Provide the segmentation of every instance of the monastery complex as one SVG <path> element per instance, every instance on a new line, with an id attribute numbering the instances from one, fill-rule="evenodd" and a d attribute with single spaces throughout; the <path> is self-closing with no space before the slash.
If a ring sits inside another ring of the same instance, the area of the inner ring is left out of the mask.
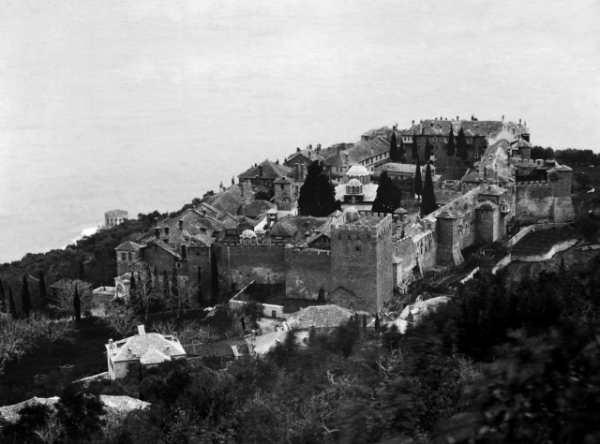
<path id="1" fill-rule="evenodd" d="M 471 247 L 507 243 L 511 226 L 557 224 L 572 221 L 574 216 L 571 194 L 571 169 L 552 160 L 531 159 L 530 131 L 524 122 L 461 120 L 414 120 L 407 130 L 385 128 L 366 132 L 357 143 L 339 144 L 326 148 L 308 146 L 287 156 L 283 162 L 266 160 L 249 168 L 227 187 L 221 185 L 218 193 L 175 217 L 157 221 L 152 230 L 117 247 L 118 273 L 115 284 L 119 296 L 127 295 L 130 275 L 148 265 L 159 273 L 176 271 L 179 278 L 201 287 L 201 297 L 209 300 L 221 292 L 235 294 L 250 283 L 278 285 L 291 299 L 316 300 L 320 292 L 325 294 L 327 302 L 349 309 L 373 313 L 381 311 L 394 294 L 402 293 L 429 270 L 453 269 L 464 264 L 463 251 Z M 414 152 L 422 159 L 429 152 L 438 209 L 422 218 L 412 206 L 397 210 L 392 214 L 372 213 L 371 206 L 377 191 L 379 175 L 385 170 L 390 177 L 412 178 L 416 170 Z M 342 204 L 342 210 L 321 218 L 298 215 L 297 202 L 310 162 L 321 161 L 325 172 L 336 189 L 336 197 Z M 455 135 L 462 129 L 466 137 L 467 158 L 448 156 L 446 148 L 450 131 Z M 392 163 L 390 157 L 390 142 L 393 131 L 406 152 L 406 164 Z"/>

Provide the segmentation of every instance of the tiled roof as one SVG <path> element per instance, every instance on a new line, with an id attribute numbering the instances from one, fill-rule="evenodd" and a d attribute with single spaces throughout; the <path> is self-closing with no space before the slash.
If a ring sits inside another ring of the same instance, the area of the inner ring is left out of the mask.
<path id="1" fill-rule="evenodd" d="M 295 152 L 287 157 L 287 161 L 285 162 L 289 162 L 295 158 L 299 156 L 303 156 L 311 161 L 318 160 L 323 160 L 323 157 L 314 150 L 313 150 L 306 149 Z"/>
<path id="2" fill-rule="evenodd" d="M 489 185 L 482 186 L 480 189 L 480 194 L 487 195 L 501 195 L 507 192 L 507 190 L 494 184 L 487 184 Z"/>
<path id="3" fill-rule="evenodd" d="M 512 122 L 492 121 L 480 121 L 464 120 L 460 121 L 444 120 L 425 120 L 421 123 L 417 123 L 409 129 L 401 131 L 401 135 L 413 135 L 411 134 L 421 135 L 421 127 L 423 135 L 440 136 L 447 136 L 450 131 L 450 127 L 452 124 L 454 136 L 457 136 L 460 129 L 462 127 L 467 137 L 479 136 L 490 137 L 495 136 L 504 130 L 512 130 L 514 127 L 516 134 L 528 134 L 529 130 L 524 126 Z"/>
<path id="4" fill-rule="evenodd" d="M 374 129 L 364 132 L 361 136 L 361 137 L 365 137 L 374 138 L 378 136 L 389 137 L 391 137 L 392 129 L 386 126 L 382 126 L 384 127 L 378 129 Z"/>
<path id="5" fill-rule="evenodd" d="M 146 351 L 145 351 L 140 358 L 140 362 L 145 365 L 151 364 L 155 364 L 160 363 L 171 360 L 170 356 L 156 349 L 154 346 L 150 345 Z"/>
<path id="6" fill-rule="evenodd" d="M 128 251 L 135 252 L 139 250 L 143 245 L 137 243 L 132 241 L 128 241 L 121 244 L 115 248 L 115 250 L 120 251 Z"/>
<path id="7" fill-rule="evenodd" d="M 269 179 L 275 179 L 279 178 L 283 176 L 290 176 L 294 169 L 281 164 L 277 164 L 268 160 L 265 160 L 257 166 L 249 168 L 248 170 L 238 176 L 238 178 L 243 179 L 253 179 L 259 177 L 260 168 L 262 166 L 263 172 L 262 178 Z"/>
<path id="8" fill-rule="evenodd" d="M 370 140 L 362 140 L 358 142 L 351 148 L 345 151 L 342 156 L 343 161 L 347 159 L 347 164 L 354 164 L 384 153 L 389 152 L 391 143 L 381 136 L 375 138 Z"/>
<path id="9" fill-rule="evenodd" d="M 292 237 L 296 234 L 297 230 L 296 225 L 292 224 L 287 218 L 277 222 L 271 230 L 268 236 L 275 237 Z"/>
<path id="10" fill-rule="evenodd" d="M 149 359 L 156 354 L 151 349 L 168 356 L 176 356 L 185 355 L 186 353 L 182 346 L 176 338 L 155 333 L 145 333 L 147 334 L 136 335 L 114 342 L 112 349 L 109 344 L 106 344 L 107 351 L 113 362 L 137 360 L 142 358 L 146 353 L 150 352 Z"/>
<path id="11" fill-rule="evenodd" d="M 336 327 L 344 324 L 355 314 L 351 311 L 336 305 L 320 305 L 305 308 L 297 312 L 292 314 L 288 317 L 287 321 L 291 328 L 307 329 L 312 327 L 317 328 L 327 328 Z"/>
<path id="12" fill-rule="evenodd" d="M 369 170 L 365 167 L 361 165 L 354 165 L 350 167 L 346 173 L 347 176 L 368 176 L 371 174 Z"/>
<path id="13" fill-rule="evenodd" d="M 324 164 L 325 165 L 331 167 L 343 167 L 346 165 L 344 161 L 344 154 L 342 153 L 333 153 L 325 159 Z"/>
<path id="14" fill-rule="evenodd" d="M 265 212 L 273 208 L 273 206 L 268 202 L 264 200 L 255 200 L 254 202 L 241 206 L 238 211 L 238 215 L 243 215 L 254 219 L 258 217 Z"/>
<path id="15" fill-rule="evenodd" d="M 124 210 L 121 210 L 117 209 L 115 210 L 107 211 L 105 214 L 106 217 L 113 218 L 125 218 L 128 216 L 128 212 Z"/>

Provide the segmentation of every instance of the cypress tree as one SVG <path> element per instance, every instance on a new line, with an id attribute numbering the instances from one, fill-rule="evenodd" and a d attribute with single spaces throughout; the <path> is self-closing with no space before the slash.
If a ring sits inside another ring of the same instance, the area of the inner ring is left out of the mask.
<path id="1" fill-rule="evenodd" d="M 30 295 L 28 285 L 27 275 L 23 275 L 22 288 L 22 310 L 25 317 L 29 317 L 32 308 Z"/>
<path id="2" fill-rule="evenodd" d="M 129 294 L 129 300 L 130 306 L 134 308 L 135 309 L 137 309 L 137 284 L 135 280 L 134 273 L 132 272 L 130 283 Z"/>
<path id="3" fill-rule="evenodd" d="M 13 318 L 16 317 L 17 312 L 16 311 L 16 307 L 13 295 L 12 289 L 9 284 L 8 288 L 9 308 L 9 313 Z"/>
<path id="4" fill-rule="evenodd" d="M 376 312 L 375 321 L 375 330 L 378 331 L 380 330 L 380 320 L 378 315 Z"/>
<path id="5" fill-rule="evenodd" d="M 367 327 L 367 321 L 366 314 L 363 314 L 362 325 L 363 329 L 366 329 Z"/>
<path id="6" fill-rule="evenodd" d="M 421 169 L 419 160 L 417 159 L 415 176 L 414 185 L 414 191 L 420 200 L 422 194 L 423 188 Z"/>
<path id="7" fill-rule="evenodd" d="M 7 308 L 6 297 L 1 279 L 0 281 L 0 309 L 2 313 L 7 313 Z"/>
<path id="8" fill-rule="evenodd" d="M 326 303 L 325 292 L 324 288 L 322 285 L 319 290 L 317 300 L 320 304 L 324 304 Z"/>
<path id="9" fill-rule="evenodd" d="M 397 162 L 398 158 L 397 159 L 398 153 L 397 140 L 395 132 L 393 130 L 390 142 L 390 147 L 389 156 L 392 162 Z"/>
<path id="10" fill-rule="evenodd" d="M 428 163 L 430 162 L 432 146 L 429 142 L 429 139 L 427 139 L 425 147 L 425 162 Z"/>
<path id="11" fill-rule="evenodd" d="M 450 126 L 450 130 L 448 142 L 447 147 L 447 155 L 450 157 L 454 156 L 455 152 L 455 142 L 454 137 L 452 123 Z"/>
<path id="12" fill-rule="evenodd" d="M 75 290 L 73 300 L 73 305 L 75 318 L 76 322 L 80 323 L 81 317 L 81 301 L 78 292 L 78 286 L 76 282 L 75 286 Z"/>
<path id="13" fill-rule="evenodd" d="M 372 212 L 391 213 L 401 205 L 401 200 L 402 194 L 400 190 L 388 175 L 386 171 L 382 171 L 380 178 L 380 183 L 377 189 L 377 194 L 372 206 Z"/>
<path id="14" fill-rule="evenodd" d="M 468 157 L 468 153 L 467 149 L 466 138 L 463 128 L 461 126 L 461 128 L 456 139 L 457 150 L 456 151 L 456 156 L 460 158 L 461 160 L 466 161 Z"/>
<path id="15" fill-rule="evenodd" d="M 324 174 L 322 164 L 317 160 L 309 164 L 307 175 L 305 181 L 300 190 L 300 195 L 298 200 L 298 204 L 300 215 L 307 216 L 321 217 L 328 216 L 336 210 L 340 208 L 340 204 L 335 199 L 335 188 L 329 181 L 328 175 Z"/>
<path id="16" fill-rule="evenodd" d="M 400 144 L 398 150 L 398 161 L 402 163 L 406 162 L 405 161 L 405 154 L 406 156 L 403 140 L 404 139 L 400 138 Z"/>
<path id="17" fill-rule="evenodd" d="M 242 332 L 245 332 L 246 329 L 244 317 L 242 316 L 241 315 L 240 320 L 241 324 Z"/>
<path id="18" fill-rule="evenodd" d="M 40 303 L 42 307 L 46 307 L 48 304 L 48 298 L 47 289 L 46 287 L 45 278 L 42 271 L 40 269 L 39 274 L 39 287 Z"/>
<path id="19" fill-rule="evenodd" d="M 85 270 L 84 266 L 83 261 L 79 261 L 79 270 L 78 272 L 80 281 L 85 279 Z"/>
<path id="20" fill-rule="evenodd" d="M 433 184 L 430 166 L 430 164 L 427 164 L 425 177 L 425 181 L 423 189 L 423 197 L 421 207 L 421 217 L 429 214 L 437 209 Z"/>
<path id="21" fill-rule="evenodd" d="M 419 159 L 419 155 L 416 137 L 413 137 L 412 150 L 412 161 L 414 162 L 418 160 Z"/>

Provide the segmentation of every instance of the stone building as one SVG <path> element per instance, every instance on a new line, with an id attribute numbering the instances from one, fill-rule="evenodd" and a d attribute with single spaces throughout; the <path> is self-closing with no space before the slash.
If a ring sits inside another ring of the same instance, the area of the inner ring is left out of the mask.
<path id="1" fill-rule="evenodd" d="M 110 228 L 119 224 L 128 219 L 128 211 L 120 210 L 112 210 L 105 213 L 105 227 Z"/>
<path id="2" fill-rule="evenodd" d="M 178 359 L 182 359 L 186 357 L 186 353 L 178 339 L 173 336 L 154 333 L 146 333 L 143 324 L 138 327 L 138 334 L 118 341 L 114 341 L 110 339 L 108 344 L 105 344 L 108 370 L 111 380 L 125 378 L 129 373 L 140 372 L 147 368 L 156 366 L 164 362 Z"/>

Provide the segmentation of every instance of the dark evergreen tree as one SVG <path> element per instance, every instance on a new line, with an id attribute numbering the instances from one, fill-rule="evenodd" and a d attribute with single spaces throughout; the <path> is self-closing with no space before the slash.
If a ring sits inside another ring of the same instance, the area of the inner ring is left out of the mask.
<path id="1" fill-rule="evenodd" d="M 425 151 L 425 162 L 429 164 L 430 160 L 432 153 L 432 146 L 429 142 L 429 139 L 426 140 Z"/>
<path id="2" fill-rule="evenodd" d="M 425 182 L 423 188 L 423 196 L 421 206 L 421 217 L 429 214 L 437 209 L 433 184 L 430 166 L 430 164 L 427 164 L 425 178 Z"/>
<path id="3" fill-rule="evenodd" d="M 78 285 L 75 285 L 75 288 L 73 300 L 74 315 L 76 322 L 80 322 L 81 318 L 81 302 L 78 291 Z"/>
<path id="4" fill-rule="evenodd" d="M 412 151 L 412 161 L 415 162 L 419 159 L 419 152 L 416 138 L 414 137 L 413 136 Z"/>
<path id="5" fill-rule="evenodd" d="M 423 188 L 423 184 L 422 179 L 420 162 L 417 159 L 416 167 L 414 185 L 414 191 L 420 200 L 422 194 Z"/>
<path id="6" fill-rule="evenodd" d="M 389 156 L 391 161 L 393 162 L 397 162 L 399 161 L 398 150 L 397 140 L 395 132 L 393 130 L 390 142 L 390 152 Z"/>
<path id="7" fill-rule="evenodd" d="M 7 308 L 8 310 L 7 304 L 6 297 L 1 279 L 0 281 L 0 311 L 3 313 L 7 313 Z"/>
<path id="8" fill-rule="evenodd" d="M 466 138 L 463 128 L 461 126 L 461 128 L 456 139 L 456 156 L 460 158 L 461 160 L 466 161 L 468 157 Z"/>
<path id="9" fill-rule="evenodd" d="M 245 321 L 243 316 L 241 316 L 240 319 L 241 326 L 242 330 L 242 332 L 245 332 L 246 328 Z"/>
<path id="10" fill-rule="evenodd" d="M 455 143 L 453 129 L 452 125 L 450 125 L 450 129 L 447 146 L 447 154 L 450 158 L 451 157 L 455 155 Z"/>
<path id="11" fill-rule="evenodd" d="M 391 213 L 396 209 L 400 207 L 402 194 L 398 187 L 388 175 L 386 171 L 382 171 L 380 178 L 380 183 L 377 189 L 376 197 L 373 203 L 372 210 L 373 212 L 386 213 Z"/>
<path id="12" fill-rule="evenodd" d="M 379 331 L 380 329 L 380 320 L 378 314 L 376 314 L 375 319 L 375 324 L 374 326 L 376 331 Z"/>
<path id="13" fill-rule="evenodd" d="M 40 305 L 43 309 L 47 307 L 49 302 L 48 298 L 47 289 L 43 272 L 40 269 L 39 274 L 39 287 Z"/>
<path id="14" fill-rule="evenodd" d="M 30 294 L 28 286 L 28 282 L 27 275 L 23 275 L 22 286 L 22 309 L 24 317 L 29 317 L 32 309 Z"/>
<path id="15" fill-rule="evenodd" d="M 335 190 L 334 185 L 330 184 L 328 176 L 324 174 L 322 164 L 317 160 L 309 165 L 306 178 L 300 190 L 300 195 L 298 200 L 298 204 L 300 215 L 307 216 L 321 217 L 328 216 L 336 210 L 340 209 L 340 203 L 335 200 Z"/>
<path id="16" fill-rule="evenodd" d="M 9 309 L 8 313 L 14 318 L 15 318 L 17 314 L 15 301 L 14 300 L 12 289 L 9 284 L 8 289 L 8 297 L 9 301 L 8 308 Z"/>
<path id="17" fill-rule="evenodd" d="M 400 138 L 400 142 L 398 150 L 398 161 L 404 164 L 406 156 L 404 144 L 402 138 Z"/>
<path id="18" fill-rule="evenodd" d="M 321 304 L 325 304 L 326 302 L 325 294 L 325 290 L 323 286 L 321 286 L 318 293 L 317 302 L 319 302 Z"/>
<path id="19" fill-rule="evenodd" d="M 363 314 L 362 323 L 363 330 L 364 329 L 368 328 L 367 327 L 367 321 L 366 314 Z"/>
<path id="20" fill-rule="evenodd" d="M 84 280 L 85 278 L 85 268 L 83 262 L 84 261 L 79 261 L 79 265 L 78 274 L 80 280 Z"/>
<path id="21" fill-rule="evenodd" d="M 129 303 L 132 308 L 137 311 L 138 307 L 137 290 L 137 285 L 133 271 L 130 279 L 129 298 Z"/>

